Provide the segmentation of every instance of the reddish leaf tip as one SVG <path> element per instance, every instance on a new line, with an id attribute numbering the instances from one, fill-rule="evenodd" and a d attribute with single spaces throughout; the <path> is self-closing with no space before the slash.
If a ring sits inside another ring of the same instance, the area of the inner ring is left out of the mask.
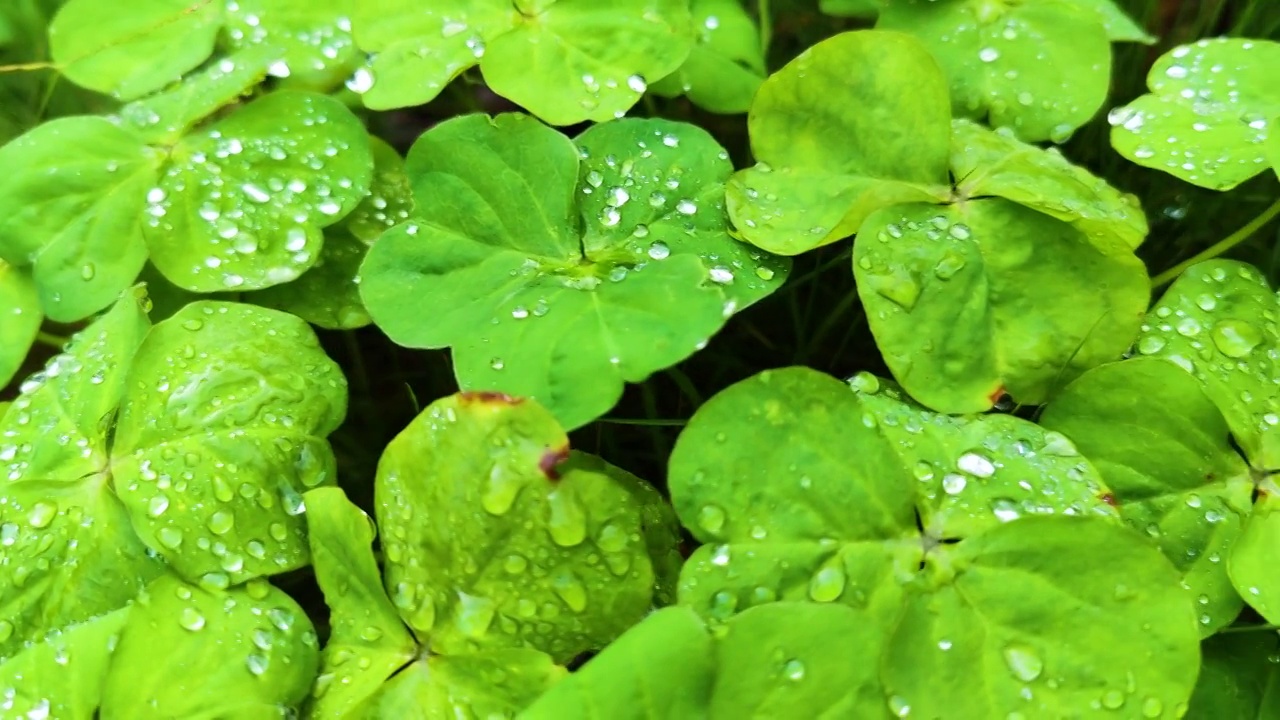
<path id="1" fill-rule="evenodd" d="M 561 475 L 558 470 L 558 466 L 569 458 L 570 454 L 570 449 L 567 444 L 559 448 L 549 448 L 544 452 L 539 461 L 539 468 L 546 477 L 551 480 L 559 480 Z"/>
<path id="2" fill-rule="evenodd" d="M 1118 503 L 1117 499 L 1113 493 L 1106 493 L 1098 497 L 1101 501 L 1113 507 L 1117 507 Z"/>
<path id="3" fill-rule="evenodd" d="M 1000 385 L 988 395 L 988 400 L 993 407 L 999 403 L 1001 399 L 1006 396 L 1006 391 L 1004 386 Z"/>
<path id="4" fill-rule="evenodd" d="M 491 391 L 468 391 L 457 394 L 460 404 L 470 404 L 474 403 L 485 404 L 489 403 L 496 404 L 518 405 L 524 401 L 524 399 L 511 396 L 504 393 Z"/>

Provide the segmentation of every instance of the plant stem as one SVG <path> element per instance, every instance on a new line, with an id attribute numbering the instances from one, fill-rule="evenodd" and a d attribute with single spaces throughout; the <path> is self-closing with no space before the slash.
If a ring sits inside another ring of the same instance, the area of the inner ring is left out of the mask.
<path id="1" fill-rule="evenodd" d="M 595 422 L 622 425 L 642 426 L 657 427 L 681 427 L 687 424 L 687 419 L 659 419 L 637 418 L 618 418 L 602 417 Z"/>
<path id="2" fill-rule="evenodd" d="M 1217 257 L 1247 239 L 1275 218 L 1280 215 L 1280 199 L 1277 199 L 1273 204 L 1247 224 L 1220 241 L 1189 259 L 1158 275 L 1152 281 L 1153 288 L 1158 288 L 1172 281 L 1188 268 L 1198 263 Z"/>
<path id="3" fill-rule="evenodd" d="M 68 337 L 58 335 L 42 331 L 38 331 L 36 340 L 41 343 L 56 348 L 54 349 L 62 350 L 69 341 Z"/>
<path id="4" fill-rule="evenodd" d="M 770 0 L 757 0 L 757 12 L 759 16 L 760 32 L 760 44 L 762 56 L 767 57 L 772 37 L 772 22 L 770 6 Z"/>

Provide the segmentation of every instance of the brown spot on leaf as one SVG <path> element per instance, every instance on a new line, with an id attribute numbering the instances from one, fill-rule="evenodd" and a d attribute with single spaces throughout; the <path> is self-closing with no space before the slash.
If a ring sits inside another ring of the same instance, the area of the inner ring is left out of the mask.
<path id="1" fill-rule="evenodd" d="M 1001 399 L 1005 397 L 1006 391 L 1004 386 L 1000 385 L 988 395 L 989 402 L 993 407 L 1000 402 Z"/>
<path id="2" fill-rule="evenodd" d="M 464 405 L 476 403 L 481 404 L 498 404 L 517 405 L 525 401 L 524 399 L 511 396 L 503 393 L 490 391 L 476 391 L 472 392 L 462 392 L 458 394 L 459 403 Z"/>
<path id="3" fill-rule="evenodd" d="M 1118 507 L 1118 502 L 1116 496 L 1112 493 L 1106 493 L 1101 495 L 1099 499 L 1103 502 L 1113 507 Z"/>
<path id="4" fill-rule="evenodd" d="M 549 448 L 545 450 L 539 461 L 539 468 L 546 477 L 551 480 L 559 480 L 561 475 L 558 470 L 558 466 L 569 458 L 570 454 L 570 449 L 567 444 L 559 448 Z"/>

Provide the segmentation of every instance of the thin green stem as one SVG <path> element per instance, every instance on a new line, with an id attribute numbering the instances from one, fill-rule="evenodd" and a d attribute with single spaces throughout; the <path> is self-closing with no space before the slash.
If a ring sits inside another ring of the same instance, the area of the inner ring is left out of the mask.
<path id="1" fill-rule="evenodd" d="M 1247 625 L 1227 627 L 1219 630 L 1219 634 L 1271 631 L 1280 630 L 1280 626 L 1273 624 L 1264 624 L 1262 625 Z"/>
<path id="2" fill-rule="evenodd" d="M 1158 288 L 1172 281 L 1188 268 L 1196 264 L 1219 256 L 1247 239 L 1278 216 L 1280 216 L 1280 199 L 1277 199 L 1273 204 L 1247 224 L 1220 241 L 1189 259 L 1158 275 L 1152 281 L 1153 288 Z"/>
<path id="3" fill-rule="evenodd" d="M 772 21 L 770 5 L 770 0 L 757 0 L 757 11 L 759 16 L 760 32 L 760 44 L 762 56 L 767 57 L 772 38 Z"/>
<path id="4" fill-rule="evenodd" d="M 59 350 L 63 349 L 69 342 L 69 338 L 67 337 L 54 334 L 42 331 L 38 331 L 36 340 L 41 343 L 55 348 Z"/>

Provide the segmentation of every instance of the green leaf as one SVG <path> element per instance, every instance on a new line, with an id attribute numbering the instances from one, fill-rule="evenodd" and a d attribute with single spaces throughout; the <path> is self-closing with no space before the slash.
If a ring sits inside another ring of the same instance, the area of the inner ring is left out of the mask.
<path id="1" fill-rule="evenodd" d="M 458 656 L 430 656 L 409 666 L 393 677 L 371 701 L 360 708 L 355 717 L 377 720 L 384 718 L 421 718 L 425 720 L 443 720 L 467 716 L 496 718 L 514 717 L 567 674 L 544 653 L 523 648 L 487 650 Z"/>
<path id="2" fill-rule="evenodd" d="M 317 579 L 330 609 L 330 634 L 322 656 L 321 671 L 315 683 L 308 717 L 325 718 L 342 718 L 374 694 L 389 677 L 415 659 L 418 652 L 417 642 L 405 627 L 385 593 L 371 546 L 375 533 L 372 520 L 348 500 L 341 489 L 330 487 L 309 491 L 304 497 L 308 510 L 309 541 Z"/>
<path id="3" fill-rule="evenodd" d="M 62 629 L 26 646 L 15 656 L 0 661 L 0 688 L 4 689 L 4 708 L 7 715 L 14 718 L 51 717 L 68 720 L 91 720 L 95 718 L 115 641 L 130 612 L 130 608 L 123 608 Z"/>
<path id="4" fill-rule="evenodd" d="M 223 4 L 211 0 L 139 0 L 130 4 L 127 11 L 92 0 L 69 0 L 53 19 L 49 29 L 52 57 L 65 75 L 76 84 L 126 100 L 132 100 L 162 88 L 202 63 L 212 53 L 222 19 Z"/>
<path id="5" fill-rule="evenodd" d="M 1121 155 L 1140 165 L 1157 169 L 1198 186 L 1216 190 L 1228 190 L 1267 169 L 1266 143 L 1272 122 L 1280 116 L 1280 96 L 1271 71 L 1280 64 L 1280 43 L 1238 38 L 1211 38 L 1174 48 L 1159 58 L 1149 72 L 1147 82 L 1151 92 L 1124 106 L 1113 109 L 1109 115 L 1112 145 Z"/>
<path id="6" fill-rule="evenodd" d="M 875 663 L 849 659 L 878 650 L 867 641 L 871 628 L 861 622 L 858 614 L 845 607 L 787 603 L 774 603 L 744 611 L 711 634 L 687 608 L 667 608 L 648 617 L 571 677 L 551 690 L 521 717 L 533 720 L 540 718 L 593 718 L 615 720 L 657 720 L 676 717 L 741 718 L 748 717 L 878 717 L 884 714 Z"/>
<path id="7" fill-rule="evenodd" d="M 407 623 L 438 653 L 455 656 L 474 650 L 532 647 L 563 661 L 607 643 L 641 617 L 649 608 L 656 578 L 641 533 L 641 504 L 629 490 L 609 476 L 581 467 L 569 454 L 567 438 L 550 414 L 533 402 L 491 393 L 463 393 L 433 403 L 389 445 L 379 464 L 375 490 L 378 519 L 385 536 L 386 585 Z"/>
<path id="8" fill-rule="evenodd" d="M 350 16 L 356 3 L 352 0 L 238 0 L 227 7 L 224 32 L 232 48 L 262 48 L 275 54 L 270 74 L 285 81 L 287 86 L 326 92 L 333 89 L 354 72 L 363 57 L 354 45 Z"/>
<path id="9" fill-rule="evenodd" d="M 527 116 L 507 114 L 492 119 L 476 114 L 444 122 L 421 136 L 407 160 L 420 219 L 391 229 L 371 249 L 361 269 L 361 296 L 375 322 L 397 343 L 411 347 L 452 347 L 456 373 L 463 390 L 495 390 L 534 399 L 548 407 L 567 428 L 577 428 L 607 412 L 620 398 L 625 382 L 637 382 L 688 357 L 722 327 L 728 316 L 769 294 L 783 282 L 790 264 L 761 254 L 729 237 L 721 196 L 731 166 L 723 149 L 705 132 L 693 126 L 659 120 L 623 120 L 592 127 L 574 143 Z M 427 323 L 421 311 L 424 303 L 437 309 Z"/>
<path id="10" fill-rule="evenodd" d="M 346 383 L 337 365 L 325 355 L 311 329 L 297 317 L 248 305 L 205 301 L 191 304 L 154 328 L 139 350 L 130 375 L 130 388 L 115 430 L 112 467 L 116 491 L 129 510 L 134 529 L 184 576 L 216 588 L 298 568 L 309 561 L 301 492 L 335 480 L 334 457 L 325 437 L 341 423 L 346 410 Z"/>
<path id="11" fill-rule="evenodd" d="M 65 353 L 52 359 L 45 370 L 22 383 L 22 393 L 0 419 L 0 657 L 11 657 L 27 643 L 123 607 L 162 568 L 131 531 L 125 511 L 111 493 L 106 441 L 114 410 L 125 387 L 125 376 L 130 360 L 148 327 L 141 294 L 129 293 L 106 315 L 74 338 Z"/>
<path id="12" fill-rule="evenodd" d="M 955 120 L 953 124 L 951 164 L 953 177 L 957 178 L 956 194 L 963 198 L 992 196 L 1004 198 L 1071 224 L 1087 236 L 1092 244 L 1112 252 L 1136 249 L 1148 233 L 1148 224 L 1136 197 L 1122 193 L 1081 167 L 1068 162 L 1056 148 L 1042 149 L 966 120 Z"/>
<path id="13" fill-rule="evenodd" d="M 413 190 L 405 166 L 405 161 L 388 143 L 371 135 L 369 139 L 374 166 L 368 195 L 344 218 L 341 224 L 352 235 L 370 246 L 386 230 L 410 218 L 414 208 Z"/>
<path id="14" fill-rule="evenodd" d="M 880 667 L 892 709 L 910 708 L 910 716 L 933 717 L 994 718 L 1017 714 L 1024 717 L 1067 717 L 1097 706 L 1130 717 L 1161 717 L 1165 712 L 1177 715 L 1190 696 L 1199 666 L 1198 634 L 1189 597 L 1178 583 L 1178 575 L 1158 551 L 1127 529 L 1093 519 L 1060 516 L 1023 519 L 997 527 L 954 546 L 942 546 L 926 557 L 928 592 L 910 593 L 901 619 Z"/>
<path id="15" fill-rule="evenodd" d="M 277 54 L 272 48 L 254 47 L 230 55 L 186 77 L 173 89 L 145 97 L 121 107 L 119 114 L 124 123 L 153 145 L 174 145 L 199 122 L 244 96 L 267 76 Z"/>
<path id="16" fill-rule="evenodd" d="M 756 96 L 749 115 L 751 149 L 759 164 L 735 174 L 727 187 L 728 209 L 742 238 L 770 252 L 791 256 L 854 234 L 866 217 L 879 208 L 901 202 L 938 201 L 948 197 L 947 160 L 950 116 L 945 81 L 933 58 L 918 40 L 896 32 L 861 31 L 845 33 L 816 44 L 765 81 Z M 902 92 L 908 82 L 913 91 Z"/>
<path id="17" fill-rule="evenodd" d="M 6 385 L 17 373 L 37 335 L 43 320 L 43 315 L 37 290 L 32 280 L 19 269 L 0 259 L 0 334 L 5 340 L 0 349 L 0 387 Z"/>
<path id="18" fill-rule="evenodd" d="M 616 0 L 604 6 L 590 0 L 521 0 L 513 7 L 507 0 L 443 0 L 425 8 L 416 0 L 396 0 L 375 6 L 360 3 L 355 20 L 357 45 L 375 56 L 363 102 L 373 110 L 422 104 L 434 98 L 449 81 L 477 62 L 489 87 L 551 124 L 569 125 L 588 120 L 599 122 L 621 116 L 642 96 L 648 79 L 658 79 L 673 73 L 689 54 L 693 41 L 687 0 Z"/>
<path id="19" fill-rule="evenodd" d="M 819 7 L 822 13 L 839 17 L 870 18 L 875 18 L 883 5 L 883 0 L 819 0 Z"/>
<path id="20" fill-rule="evenodd" d="M 316 262 L 323 239 L 322 229 L 339 220 L 359 203 L 368 190 L 373 172 L 368 136 L 358 119 L 335 99 L 311 93 L 281 91 L 262 97 L 179 142 L 157 186 L 146 193 L 148 219 L 145 228 L 153 264 L 179 287 L 201 292 L 261 289 L 294 280 Z"/>
<path id="21" fill-rule="evenodd" d="M 1186 718 L 1233 718 L 1260 720 L 1280 715 L 1280 676 L 1277 672 L 1275 658 L 1280 651 L 1280 645 L 1274 632 L 1233 632 L 1208 639 L 1203 646 L 1203 663 L 1195 691 L 1190 701 Z"/>
<path id="22" fill-rule="evenodd" d="M 316 636 L 306 613 L 286 594 L 261 580 L 230 591 L 209 591 L 188 585 L 172 575 L 163 575 L 150 584 L 133 609 L 119 639 L 105 682 L 101 715 L 103 720 L 167 718 L 279 717 L 300 705 L 318 665 Z M 157 648 L 164 648 L 163 662 L 157 662 Z"/>
<path id="23" fill-rule="evenodd" d="M 1280 381 L 1280 369 L 1274 357 L 1280 342 L 1276 323 L 1264 321 L 1277 312 L 1277 300 L 1262 274 L 1251 266 L 1235 261 L 1218 259 L 1197 264 L 1181 274 L 1149 313 L 1136 346 L 1139 353 L 1169 359 L 1194 376 L 1221 410 L 1234 437 L 1255 470 L 1280 470 L 1280 399 L 1274 389 Z"/>
<path id="24" fill-rule="evenodd" d="M 994 127 L 1007 127 L 1023 140 L 1062 142 L 1096 113 L 1107 97 L 1111 63 L 1110 41 L 1100 11 L 1080 5 L 1103 5 L 1098 0 L 1015 4 L 949 0 L 921 4 L 910 0 L 889 0 L 881 11 L 876 27 L 912 33 L 926 43 L 949 77 L 953 109 L 959 115 L 988 121 Z"/>
<path id="25" fill-rule="evenodd" d="M 933 413 L 911 402 L 897 386 L 862 372 L 849 381 L 865 410 L 863 423 L 872 423 L 892 444 L 902 466 L 908 468 L 918 482 L 915 489 L 919 525 L 928 536 L 942 540 L 958 540 L 1025 515 L 1066 514 L 1117 518 L 1113 495 L 1091 463 L 1065 437 L 1017 417 L 1001 414 L 956 416 Z"/>
<path id="26" fill-rule="evenodd" d="M 669 607 L 651 614 L 635 625 L 579 670 L 546 693 L 521 716 L 522 720 L 657 720 L 665 718 L 708 717 L 707 708 L 716 669 L 714 663 L 715 642 L 696 613 L 684 607 Z"/>
<path id="27" fill-rule="evenodd" d="M 753 18 L 738 0 L 692 0 L 691 7 L 695 32 L 695 43 L 688 57 L 676 72 L 649 86 L 657 94 L 673 98 L 683 93 L 696 105 L 712 112 L 723 113 L 742 113 L 749 109 L 752 99 L 767 73 L 759 31 Z"/>
<path id="28" fill-rule="evenodd" d="M 1183 574 L 1183 581 L 1196 599 L 1202 634 L 1209 635 L 1234 621 L 1243 604 L 1227 575 L 1227 562 L 1251 507 L 1253 488 L 1248 468 L 1230 444 L 1230 432 L 1220 412 L 1193 378 L 1169 361 L 1153 358 L 1137 358 L 1092 369 L 1073 382 L 1041 412 L 1040 425 L 1067 435 L 1099 470 L 1116 497 L 1122 515 L 1131 526 L 1152 536 L 1166 556 Z"/>
<path id="29" fill-rule="evenodd" d="M 1248 604 L 1271 623 L 1280 622 L 1280 581 L 1274 571 L 1276 549 L 1280 542 L 1280 501 L 1274 481 L 1268 479 L 1261 489 L 1261 494 L 1251 514 L 1244 523 L 1244 528 L 1230 556 L 1227 569 L 1235 588 Z"/>
<path id="30" fill-rule="evenodd" d="M 360 298 L 357 277 L 360 265 L 366 254 L 367 246 L 342 229 L 331 229 L 325 233 L 325 240 L 316 264 L 296 280 L 250 294 L 247 299 L 262 305 L 291 313 L 319 327 L 327 329 L 355 329 L 369 325 L 372 321 Z"/>
<path id="31" fill-rule="evenodd" d="M 49 121 L 0 148 L 0 166 L 11 169 L 0 177 L 0 258 L 19 267 L 30 266 L 46 314 L 55 322 L 74 322 L 106 308 L 132 283 L 148 257 L 142 235 L 142 213 L 148 188 L 155 184 L 161 157 L 135 133 L 100 117 L 74 117 Z"/>
<path id="32" fill-rule="evenodd" d="M 778 600 L 838 601 L 863 610 L 882 636 L 891 630 L 903 597 L 901 581 L 910 578 L 922 555 L 916 523 L 914 479 L 874 422 L 863 422 L 868 410 L 845 384 L 804 367 L 765 372 L 731 387 L 704 404 L 682 432 L 671 457 L 668 481 L 673 505 L 683 523 L 703 545 L 689 558 L 681 574 L 679 601 L 722 620 L 740 608 Z"/>
<path id="33" fill-rule="evenodd" d="M 1073 226 L 1003 199 L 990 198 L 944 207 L 920 204 L 887 207 L 867 219 L 854 250 L 854 273 L 871 329 L 893 375 L 911 395 L 930 408 L 951 413 L 984 411 L 1005 392 L 1023 404 L 1040 404 L 1085 369 L 1119 358 L 1135 337 L 1148 299 L 1149 285 L 1144 265 L 1126 248 L 1097 246 Z"/>
<path id="34" fill-rule="evenodd" d="M 717 395 L 697 411 L 676 443 L 668 480 L 675 508 L 697 539 L 713 543 L 695 551 L 682 573 L 680 600 L 712 618 L 724 620 L 743 608 L 783 599 L 842 604 L 853 608 L 873 650 L 892 712 L 937 717 L 1059 716 L 1096 703 L 1133 702 L 1127 693 L 1142 692 L 1135 702 L 1174 708 L 1190 694 L 1198 663 L 1198 639 L 1192 604 L 1173 567 L 1145 540 L 1106 517 L 1071 517 L 1073 513 L 1098 511 L 1102 504 L 1036 502 L 1035 512 L 1062 513 L 1056 517 L 995 518 L 1012 521 L 977 525 L 961 539 L 934 534 L 928 509 L 948 505 L 931 497 L 938 468 L 913 476 L 912 458 L 956 455 L 954 448 L 979 443 L 954 459 L 956 474 L 967 473 L 975 483 L 1021 487 L 1021 474 L 1062 472 L 1057 489 L 1077 499 L 1100 489 L 1088 470 L 1062 469 L 1069 462 L 1082 463 L 1066 439 L 1046 433 L 1028 443 L 995 419 L 962 421 L 931 417 L 871 392 L 866 375 L 855 379 L 858 393 L 812 370 L 793 368 L 762 373 Z M 1033 451 L 1073 458 L 1032 463 L 1016 457 Z M 1036 680 L 1030 706 L 1021 691 Z"/>

